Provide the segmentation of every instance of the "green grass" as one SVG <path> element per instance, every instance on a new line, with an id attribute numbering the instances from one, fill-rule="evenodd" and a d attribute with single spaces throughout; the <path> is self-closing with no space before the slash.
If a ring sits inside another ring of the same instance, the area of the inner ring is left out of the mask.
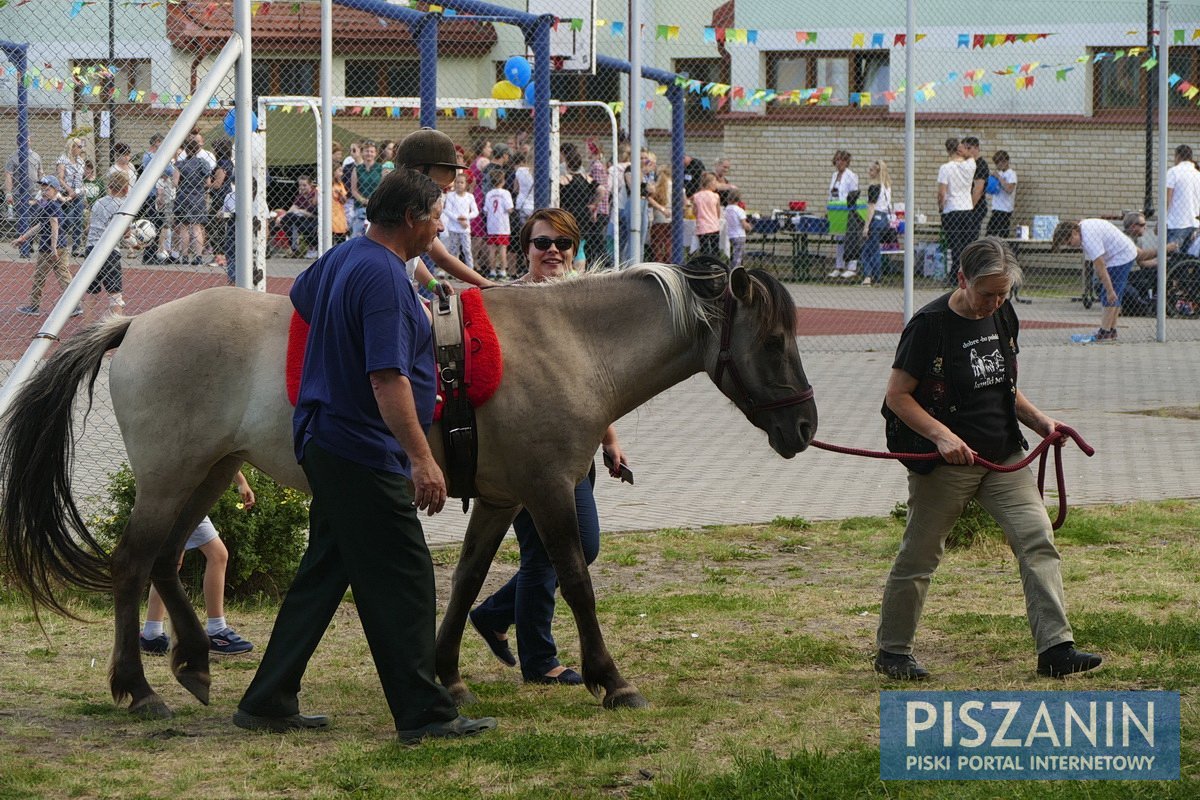
<path id="1" fill-rule="evenodd" d="M 268 639 L 275 609 L 267 604 L 237 604 L 226 610 L 231 622 L 260 647 L 250 656 L 213 660 L 212 705 L 204 708 L 173 682 L 166 659 L 146 659 L 147 677 L 177 714 L 170 720 L 139 722 L 109 700 L 106 683 L 112 611 L 104 597 L 72 596 L 71 607 L 93 623 L 43 616 L 45 636 L 19 598 L 0 594 L 0 627 L 10 645 L 0 649 L 0 800 L 56 798 L 377 798 L 523 800 L 534 798 L 726 800 L 836 798 L 1190 798 L 1200 796 L 1200 626 L 1199 501 L 1171 501 L 1074 510 L 1057 537 L 1071 622 L 1079 645 L 1105 655 L 1104 669 L 1060 684 L 1038 679 L 1016 564 L 1001 536 L 974 517 L 972 534 L 948 552 L 931 586 L 918 637 L 918 657 L 935 673 L 929 689 L 1173 689 L 1182 693 L 1183 779 L 1176 783 L 881 782 L 878 761 L 880 691 L 901 687 L 878 679 L 870 667 L 882 585 L 899 544 L 904 522 L 891 516 L 816 523 L 790 517 L 767 524 L 607 535 L 592 571 L 599 617 L 614 661 L 652 704 L 646 710 L 609 712 L 582 689 L 522 685 L 516 672 L 498 664 L 470 629 L 462 646 L 462 673 L 480 701 L 469 713 L 497 716 L 500 729 L 478 739 L 399 747 L 353 604 L 342 605 L 304 677 L 303 708 L 332 714 L 335 726 L 324 734 L 270 735 L 239 731 L 228 721 Z M 579 667 L 579 647 L 571 612 L 559 602 L 555 630 L 563 663 Z M 517 548 L 506 541 L 484 591 L 492 591 L 513 573 Z M 444 608 L 457 548 L 436 551 L 440 608 Z"/>

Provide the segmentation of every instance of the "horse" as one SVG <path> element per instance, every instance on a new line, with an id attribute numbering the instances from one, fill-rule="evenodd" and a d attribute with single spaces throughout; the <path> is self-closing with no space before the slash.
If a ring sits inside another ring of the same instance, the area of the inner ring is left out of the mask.
<path id="1" fill-rule="evenodd" d="M 185 541 L 246 461 L 286 486 L 309 490 L 295 457 L 284 367 L 292 308 L 289 298 L 224 287 L 201 291 L 132 317 L 110 316 L 70 338 L 20 390 L 0 424 L 0 528 L 13 580 L 34 604 L 73 617 L 55 592 L 62 585 L 113 594 L 116 634 L 108 681 L 116 704 L 128 699 L 130 713 L 147 718 L 169 717 L 172 712 L 146 681 L 137 640 L 140 604 L 149 580 L 165 602 L 176 634 L 169 664 L 176 680 L 205 705 L 210 687 L 208 641 L 175 569 Z M 620 673 L 604 642 L 578 532 L 572 488 L 587 474 L 607 426 L 665 389 L 703 370 L 785 459 L 805 450 L 815 433 L 818 415 L 794 334 L 796 308 L 788 291 L 766 271 L 691 263 L 686 268 L 652 263 L 543 284 L 488 288 L 482 296 L 503 351 L 503 377 L 492 399 L 476 409 L 478 456 L 476 500 L 453 579 L 452 595 L 436 639 L 436 675 L 460 705 L 475 701 L 458 668 L 464 622 L 502 539 L 522 505 L 533 515 L 578 626 L 584 685 L 606 708 L 646 706 L 647 701 Z M 74 405 L 81 386 L 87 383 L 89 404 L 106 353 L 113 349 L 108 388 L 136 484 L 136 499 L 127 525 L 110 555 L 92 538 L 70 492 Z M 445 469 L 441 432 L 436 422 L 428 433 L 435 456 Z"/>

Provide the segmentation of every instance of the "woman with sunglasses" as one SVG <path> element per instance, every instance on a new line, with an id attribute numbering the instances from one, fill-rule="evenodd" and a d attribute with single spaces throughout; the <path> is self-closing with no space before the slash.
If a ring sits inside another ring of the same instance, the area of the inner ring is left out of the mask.
<path id="1" fill-rule="evenodd" d="M 515 624 L 522 675 L 526 683 L 578 685 L 583 683 L 579 673 L 560 664 L 551 628 L 554 613 L 557 576 L 531 516 L 523 509 L 513 522 L 520 550 L 520 566 L 517 573 L 500 589 L 474 609 L 469 615 L 471 622 L 496 657 L 510 667 L 518 663 L 509 646 L 508 629 Z M 561 209 L 547 208 L 534 211 L 519 234 L 520 246 L 528 258 L 529 270 L 517 283 L 536 283 L 567 277 L 580 239 L 579 227 L 573 215 Z M 588 565 L 596 558 L 599 548 L 599 521 L 593 493 L 595 468 L 576 486 L 575 499 L 583 554 Z M 609 472 L 615 479 L 620 477 L 620 466 L 626 462 L 614 427 L 609 425 L 602 440 L 602 448 L 615 467 Z"/>

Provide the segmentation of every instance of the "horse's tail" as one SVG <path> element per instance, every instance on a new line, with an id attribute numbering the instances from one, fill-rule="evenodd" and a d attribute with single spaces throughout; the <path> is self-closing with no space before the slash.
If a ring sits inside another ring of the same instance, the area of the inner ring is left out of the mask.
<path id="1" fill-rule="evenodd" d="M 89 411 L 95 382 L 105 352 L 120 345 L 133 318 L 116 317 L 97 324 L 70 338 L 19 390 L 0 423 L 0 535 L 10 578 L 31 597 L 35 610 L 41 604 L 69 617 L 75 617 L 55 596 L 55 588 L 62 583 L 93 591 L 109 591 L 112 585 L 107 552 L 90 534 L 72 496 L 70 472 L 74 454 L 73 418 L 74 402 L 80 385 L 87 379 Z"/>

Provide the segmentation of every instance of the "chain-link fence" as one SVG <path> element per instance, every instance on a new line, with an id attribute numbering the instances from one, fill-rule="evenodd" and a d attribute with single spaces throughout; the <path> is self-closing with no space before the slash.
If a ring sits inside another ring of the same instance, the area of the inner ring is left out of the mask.
<path id="1" fill-rule="evenodd" d="M 499 273 L 498 255 L 482 247 L 488 228 L 487 190 L 507 187 L 515 210 L 494 224 L 515 229 L 537 201 L 538 186 L 594 183 L 575 213 L 585 221 L 587 261 L 669 260 L 702 247 L 774 272 L 795 288 L 804 350 L 890 350 L 903 323 L 903 230 L 915 233 L 915 307 L 943 292 L 957 249 L 983 233 L 1005 237 L 1025 268 L 1019 310 L 1027 344 L 1063 344 L 1096 330 L 1102 318 L 1094 277 L 1079 246 L 1054 250 L 1050 240 L 1058 222 L 1091 219 L 1081 242 L 1090 255 L 1135 256 L 1119 323 L 1120 341 L 1150 341 L 1156 334 L 1155 226 L 1164 224 L 1181 247 L 1166 266 L 1167 347 L 1200 339 L 1200 262 L 1187 256 L 1200 200 L 1200 179 L 1185 150 L 1200 129 L 1200 4 L 1171 4 L 1160 36 L 1158 4 L 1099 1 L 964 7 L 941 0 L 917 3 L 915 36 L 906 37 L 904 4 L 882 2 L 823 8 L 807 4 L 646 0 L 640 24 L 621 2 L 510 0 L 491 8 L 469 3 L 391 5 L 351 0 L 333 5 L 333 60 L 321 64 L 319 3 L 252 2 L 253 86 L 265 160 L 258 238 L 264 243 L 266 290 L 281 293 L 318 252 L 317 199 L 329 192 L 334 241 L 361 233 L 363 200 L 392 160 L 393 145 L 421 124 L 422 68 L 429 69 L 413 14 L 436 17 L 436 125 L 457 142 L 480 217 L 470 222 L 472 265 L 483 274 Z M 231 2 L 0 0 L 0 140 L 6 165 L 6 205 L 0 212 L 0 378 L 4 378 L 60 294 L 55 281 L 77 269 L 99 198 L 142 171 L 234 30 Z M 231 279 L 232 72 L 141 214 L 155 226 L 140 251 L 125 250 L 119 287 L 110 277 L 62 335 L 113 306 L 131 314 Z M 539 141 L 530 66 L 535 51 L 520 24 L 529 12 L 558 16 L 550 36 L 550 95 L 559 105 L 549 141 Z M 51 193 L 37 182 L 44 175 L 59 183 L 62 270 L 37 256 L 38 241 L 14 244 Z M 118 437 L 101 408 L 84 451 L 97 474 L 122 460 Z M 1166 72 L 1171 206 L 1159 213 L 1158 82 Z M 627 126 L 638 115 L 645 129 L 644 187 L 627 186 Z M 630 109 L 626 60 L 633 35 L 640 35 L 647 69 L 641 109 Z M 1107 224 L 1122 230 L 1131 211 L 1145 213 L 1150 226 L 1128 229 L 1143 251 L 1130 250 Z M 912 98 L 916 111 L 913 171 L 906 172 L 905 103 Z M 318 96 L 322 69 L 329 70 L 336 99 L 325 109 Z M 313 108 L 333 114 L 333 141 L 322 141 Z M 318 153 L 333 160 L 334 185 L 318 181 Z M 522 270 L 523 255 L 512 247 L 503 268 L 510 278 Z M 629 228 L 642 229 L 644 253 L 628 253 Z M 630 197 L 644 197 L 642 219 L 629 219 Z M 614 153 L 610 109 L 622 130 Z"/>

